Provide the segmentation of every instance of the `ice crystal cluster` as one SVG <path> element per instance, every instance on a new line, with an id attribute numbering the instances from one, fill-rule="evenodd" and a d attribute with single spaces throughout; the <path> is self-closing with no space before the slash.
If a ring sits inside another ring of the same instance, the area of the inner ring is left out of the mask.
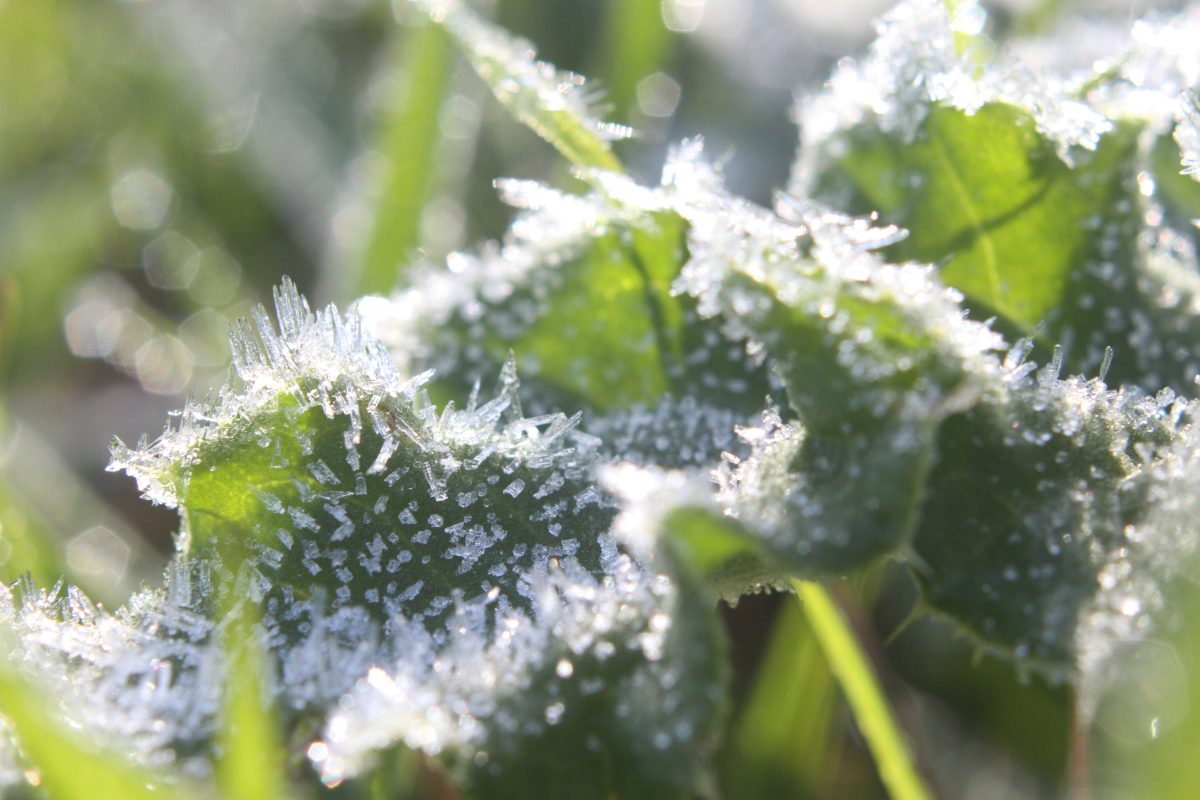
<path id="1" fill-rule="evenodd" d="M 731 195 L 696 139 L 675 147 L 656 186 L 623 175 L 574 78 L 533 60 L 532 51 L 451 1 L 418 4 L 452 33 L 497 97 L 573 162 L 589 191 L 576 195 L 524 180 L 498 184 L 518 215 L 502 241 L 409 271 L 393 295 L 314 312 L 289 282 L 276 291 L 276 327 L 263 308 L 232 334 L 236 379 L 209 400 L 191 403 L 156 442 L 114 447 L 112 468 L 133 475 L 148 500 L 180 510 L 179 552 L 162 590 L 144 590 L 115 613 L 97 609 L 74 588 L 2 587 L 0 622 L 14 643 L 10 660 L 58 689 L 70 725 L 126 741 L 143 762 L 207 773 L 226 663 L 219 636 L 238 601 L 262 606 L 258 631 L 270 651 L 269 694 L 322 780 L 330 787 L 368 771 L 381 752 L 402 744 L 437 761 L 474 796 L 673 797 L 701 790 L 723 710 L 724 653 L 713 598 L 852 573 L 887 555 L 907 562 L 927 608 L 955 620 L 982 648 L 1082 684 L 1091 704 L 1116 676 L 1117 655 L 1155 632 L 1171 581 L 1194 563 L 1200 494 L 1194 400 L 1200 286 L 1196 253 L 1197 66 L 1186 48 L 1153 48 L 1147 36 L 1178 32 L 1191 18 L 1139 23 L 1124 56 L 1109 64 L 1035 66 L 1036 46 L 984 63 L 981 7 L 909 0 L 881 19 L 877 41 L 862 59 L 842 61 L 828 87 L 800 101 L 801 145 L 788 190 L 771 210 Z M 0 782 L 12 777 L 10 750 L 0 749 Z M 496 377 L 495 397 L 481 402 L 480 386 Z M 430 391 L 459 398 L 438 408 Z"/>

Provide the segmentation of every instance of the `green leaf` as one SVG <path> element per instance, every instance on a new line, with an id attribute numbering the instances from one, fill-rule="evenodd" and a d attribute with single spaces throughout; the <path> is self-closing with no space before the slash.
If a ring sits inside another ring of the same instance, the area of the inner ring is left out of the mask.
<path id="1" fill-rule="evenodd" d="M 604 537 L 614 512 L 602 494 L 590 487 L 587 443 L 571 449 L 573 421 L 560 414 L 525 420 L 512 410 L 516 380 L 511 363 L 506 369 L 500 397 L 484 405 L 437 411 L 419 391 L 426 377 L 401 379 L 389 357 L 361 335 L 356 318 L 343 319 L 332 308 L 315 316 L 289 282 L 276 294 L 281 334 L 259 308 L 256 331 L 247 324 L 236 338 L 241 386 L 230 387 L 216 405 L 186 409 L 181 426 L 141 452 L 116 447 L 113 469 L 126 468 L 151 498 L 180 507 L 192 557 L 220 555 L 227 564 L 249 559 L 267 579 L 268 616 L 284 615 L 292 599 L 366 608 L 382 625 L 400 608 L 410 619 L 445 619 L 457 595 L 467 598 L 496 589 L 515 607 L 528 606 L 518 587 L 527 566 L 550 557 L 573 557 L 599 571 Z M 303 626 L 293 620 L 285 626 L 298 636 Z"/>
<path id="2" fill-rule="evenodd" d="M 503 105 L 519 120 L 556 148 L 569 162 L 579 168 L 619 172 L 623 169 L 608 145 L 608 139 L 628 134 L 622 127 L 601 123 L 590 108 L 581 77 L 559 72 L 551 65 L 536 60 L 532 45 L 483 20 L 458 0 L 414 0 L 416 5 L 429 13 L 432 20 L 446 29 L 454 38 L 473 67 Z"/>
<path id="3" fill-rule="evenodd" d="M 396 738 L 431 752 L 442 752 L 442 759 L 471 797 L 686 797 L 708 790 L 710 761 L 723 723 L 726 674 L 723 637 L 713 597 L 667 537 L 657 499 L 679 493 L 694 498 L 702 482 L 627 465 L 606 472 L 604 484 L 626 497 L 612 533 L 626 552 L 607 564 L 598 582 L 569 560 L 526 571 L 532 605 L 530 614 L 508 615 L 499 625 L 500 635 L 482 643 L 453 625 L 433 667 L 411 656 L 430 646 L 411 626 L 399 625 L 392 634 L 407 643 L 397 661 L 372 671 L 342 703 L 320 744 L 322 772 L 360 763 L 368 751 Z"/>
<path id="4" fill-rule="evenodd" d="M 957 408 L 974 403 L 994 380 L 996 367 L 989 352 L 998 339 L 984 327 L 964 320 L 952 298 L 922 267 L 883 265 L 867 250 L 895 232 L 867 230 L 847 219 L 815 209 L 799 210 L 803 229 L 751 208 L 716 208 L 691 221 L 708 241 L 693 237 L 689 281 L 700 293 L 702 307 L 711 304 L 761 346 L 787 391 L 787 401 L 801 421 L 785 421 L 778 413 L 767 415 L 764 426 L 747 432 L 752 451 L 750 458 L 733 462 L 722 472 L 723 496 L 732 513 L 761 538 L 765 548 L 795 574 L 837 575 L 904 548 L 911 538 L 932 458 L 938 423 Z"/>
<path id="5" fill-rule="evenodd" d="M 657 582 L 669 577 L 674 587 L 636 627 L 614 631 L 618 655 L 603 657 L 604 649 L 578 654 L 562 652 L 573 670 L 564 680 L 561 659 L 534 676 L 530 688 L 506 699 L 498 710 L 498 717 L 540 723 L 556 706 L 565 709 L 558 723 L 545 727 L 542 735 L 516 740 L 500 725 L 494 725 L 483 750 L 503 766 L 498 770 L 474 767 L 469 782 L 479 797 L 686 798 L 711 784 L 711 760 L 722 721 L 726 675 L 724 637 L 711 595 L 699 580 L 665 558 L 655 564 Z M 640 637 L 652 636 L 669 618 L 669 627 L 660 645 L 648 650 L 629 646 Z"/>
<path id="6" fill-rule="evenodd" d="M 332 308 L 314 315 L 289 283 L 277 293 L 278 332 L 260 308 L 256 330 L 247 325 L 234 336 L 239 380 L 212 403 L 186 408 L 179 427 L 138 452 L 116 446 L 113 464 L 135 475 L 147 496 L 181 508 L 188 554 L 246 566 L 264 600 L 264 626 L 279 655 L 283 696 L 293 710 L 328 719 L 324 739 L 307 750 L 326 784 L 336 785 L 362 768 L 370 753 L 401 741 L 443 761 L 463 785 L 479 796 L 686 796 L 695 786 L 714 742 L 723 671 L 720 634 L 707 590 L 657 548 L 613 536 L 614 501 L 591 477 L 594 442 L 570 433 L 576 420 L 558 414 L 527 420 L 515 412 L 516 380 L 511 361 L 502 374 L 500 397 L 479 406 L 473 396 L 463 411 L 433 409 L 419 388 L 427 376 L 405 379 L 375 342 L 363 336 L 356 317 L 343 318 Z M 335 653 L 343 636 L 354 641 L 343 663 Z M 349 695 L 335 684 L 359 681 Z"/>
<path id="7" fill-rule="evenodd" d="M 1134 151 L 1136 131 L 1129 128 L 1103 138 L 1096 153 L 1080 152 L 1074 169 L 1061 161 L 1053 144 L 1038 132 L 1032 117 L 1015 106 L 992 102 L 972 114 L 950 107 L 933 105 L 910 143 L 866 123 L 843 133 L 847 152 L 831 161 L 815 187 L 818 199 L 851 191 L 848 213 L 880 212 L 883 221 L 906 228 L 911 234 L 891 249 L 893 257 L 940 264 L 941 279 L 965 293 L 979 319 L 998 313 L 1022 335 L 1028 335 L 1068 298 L 1072 274 L 1098 245 L 1098 223 L 1128 191 L 1123 173 Z M 1051 341 L 1063 338 L 1057 325 L 1048 331 Z"/>
<path id="8" fill-rule="evenodd" d="M 579 199 L 533 183 L 508 181 L 500 185 L 508 200 L 526 208 L 499 247 L 486 247 L 479 255 L 455 254 L 444 271 L 429 272 L 388 304 L 363 303 L 372 327 L 386 339 L 398 359 L 412 361 L 411 369 L 435 368 L 453 394 L 460 394 L 498 369 L 510 355 L 515 357 L 525 380 L 520 399 L 535 414 L 552 408 L 573 407 L 586 411 L 584 428 L 607 440 L 629 442 L 611 455 L 622 456 L 634 448 L 643 459 L 665 466 L 714 463 L 731 442 L 733 425 L 758 412 L 769 389 L 766 370 L 747 355 L 744 343 L 723 335 L 718 322 L 701 318 L 693 297 L 676 293 L 673 288 L 687 257 L 687 222 L 669 210 L 638 207 L 637 201 L 595 194 Z M 653 431 L 641 425 L 648 417 L 654 419 Z"/>
<path id="9" fill-rule="evenodd" d="M 719 514 L 717 509 L 700 506 L 679 506 L 666 514 L 662 529 L 675 541 L 690 563 L 721 598 L 734 604 L 742 595 L 783 588 L 787 585 L 785 577 L 767 566 L 769 560 L 762 558 L 754 535 L 740 527 L 736 521 Z M 661 498 L 657 502 L 664 504 L 676 502 L 677 498 Z"/>
<path id="10" fill-rule="evenodd" d="M 1117 350 L 1109 375 L 1114 384 L 1187 388 L 1198 369 L 1192 307 L 1200 287 L 1194 277 L 1194 257 L 1172 252 L 1170 240 L 1148 240 L 1146 191 L 1154 191 L 1154 182 L 1139 176 L 1141 123 L 1120 123 L 1101 137 L 1094 150 L 1074 148 L 1069 165 L 1060 156 L 1061 145 L 1041 132 L 1032 113 L 1006 102 L 990 102 L 973 113 L 931 102 L 915 135 L 883 130 L 871 119 L 832 135 L 809 160 L 820 164 L 809 188 L 815 197 L 856 215 L 878 212 L 882 222 L 904 227 L 911 235 L 888 250 L 889 258 L 939 264 L 942 280 L 963 292 L 974 318 L 997 318 L 997 327 L 1011 337 L 1036 336 L 1045 356 L 1054 343 L 1067 344 L 1067 369 L 1093 373 L 1102 365 L 1106 346 Z M 1163 184 L 1172 208 L 1191 190 L 1177 174 Z"/>
<path id="11" fill-rule="evenodd" d="M 1156 450 L 1175 438 L 1160 402 L 1108 391 L 1102 383 L 1073 378 L 1060 383 L 1049 366 L 1036 381 L 1011 395 L 1007 403 L 983 405 L 943 422 L 938 439 L 939 458 L 932 473 L 914 545 L 917 576 L 930 606 L 957 619 L 983 643 L 1013 652 L 1020 659 L 1055 670 L 1071 670 L 1080 658 L 1084 631 L 1095 618 L 1123 605 L 1115 596 L 1128 592 L 1125 610 L 1132 624 L 1147 603 L 1140 586 L 1124 580 L 1119 588 L 1111 585 L 1113 577 L 1149 556 L 1132 536 L 1132 527 L 1146 514 L 1146 489 L 1136 478 Z"/>

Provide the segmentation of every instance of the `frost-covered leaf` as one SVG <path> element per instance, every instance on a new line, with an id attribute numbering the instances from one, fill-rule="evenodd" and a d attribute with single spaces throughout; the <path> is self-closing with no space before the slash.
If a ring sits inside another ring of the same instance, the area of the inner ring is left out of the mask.
<path id="1" fill-rule="evenodd" d="M 160 768 L 167 764 L 147 758 L 149 739 L 163 740 L 194 722 L 177 703 L 201 696 L 187 692 L 195 686 L 182 687 L 178 695 L 167 690 L 178 667 L 175 631 L 165 632 L 154 656 L 135 664 L 131 654 L 156 635 L 145 618 L 118 619 L 96 609 L 78 590 L 35 592 L 28 586 L 19 597 L 7 586 L 0 584 L 0 714 L 5 717 L 24 760 L 23 778 L 44 786 L 51 797 L 191 798 L 199 796 L 193 787 Z M 113 752 L 113 741 L 121 742 L 121 751 Z"/>
<path id="2" fill-rule="evenodd" d="M 1108 345 L 1118 350 L 1110 375 L 1114 382 L 1185 389 L 1200 368 L 1195 354 L 1196 259 L 1163 222 L 1142 149 L 1148 123 L 1142 115 L 1122 115 L 1115 100 L 1090 105 L 1073 98 L 1068 90 L 1079 80 L 1040 74 L 1036 79 L 1018 64 L 998 62 L 975 74 L 950 54 L 951 22 L 936 2 L 907 2 L 885 22 L 872 52 L 861 62 L 840 66 L 826 95 L 803 99 L 798 107 L 803 139 L 791 188 L 856 214 L 879 213 L 883 222 L 901 225 L 911 235 L 888 251 L 892 257 L 940 264 L 942 280 L 963 291 L 976 318 L 997 317 L 999 328 L 1016 337 L 1038 333 L 1040 342 L 1065 344 L 1068 368 L 1091 373 L 1098 369 Z M 910 82 L 886 81 L 876 95 L 861 92 L 861 82 L 897 65 Z M 931 31 L 915 29 L 907 15 L 919 12 L 930 18 Z M 938 57 L 927 57 L 931 39 L 940 42 Z"/>
<path id="3" fill-rule="evenodd" d="M 916 572 L 930 606 L 959 620 L 983 642 L 1013 652 L 1019 659 L 1063 671 L 1081 665 L 1090 634 L 1122 639 L 1148 624 L 1147 613 L 1166 576 L 1162 570 L 1147 569 L 1152 553 L 1131 528 L 1149 511 L 1144 475 L 1174 436 L 1173 394 L 1168 391 L 1156 401 L 1128 391 L 1110 391 L 1099 379 L 1057 378 L 1057 363 L 1030 375 L 1032 365 L 1019 366 L 1009 374 L 1006 400 L 982 404 L 944 422 L 938 433 L 938 451 L 915 540 Z M 1097 615 L 1108 615 L 1128 629 L 1088 632 Z"/>
<path id="4" fill-rule="evenodd" d="M 740 430 L 750 454 L 729 459 L 720 473 L 721 501 L 743 529 L 760 539 L 767 565 L 801 575 L 838 573 L 859 568 L 880 555 L 912 556 L 930 606 L 955 617 L 994 649 L 1053 670 L 1093 672 L 1118 642 L 1144 635 L 1153 625 L 1154 597 L 1173 570 L 1140 568 L 1137 606 L 1105 585 L 1127 560 L 1150 564 L 1155 547 L 1131 544 L 1129 529 L 1149 507 L 1143 497 L 1165 491 L 1144 475 L 1157 475 L 1179 435 L 1175 421 L 1181 412 L 1169 390 L 1153 401 L 1133 389 L 1111 392 L 1100 379 L 1060 378 L 1061 356 L 1034 378 L 1026 340 L 1000 359 L 1003 340 L 987 326 L 964 319 L 957 293 L 942 286 L 931 266 L 888 264 L 871 250 L 895 242 L 896 234 L 793 200 L 786 208 L 794 223 L 724 195 L 711 180 L 709 194 L 682 193 L 677 206 L 689 223 L 689 252 L 679 286 L 698 298 L 700 312 L 722 320 L 731 336 L 748 336 L 783 381 L 796 421 L 769 412 L 761 425 Z M 1175 516 L 1172 552 L 1181 565 L 1196 547 Z M 672 167 L 682 176 L 689 166 L 682 160 Z"/>
<path id="5" fill-rule="evenodd" d="M 702 313 L 720 315 L 732 335 L 749 336 L 785 384 L 787 400 L 803 424 L 749 433 L 756 455 L 730 473 L 725 494 L 732 513 L 764 534 L 767 546 L 793 570 L 806 575 L 840 573 L 902 548 L 910 538 L 930 462 L 938 423 L 948 415 L 975 402 L 999 368 L 990 353 L 1001 340 L 985 326 L 963 320 L 956 295 L 939 284 L 929 267 L 885 265 L 869 249 L 895 239 L 896 230 L 873 230 L 857 222 L 813 208 L 796 208 L 800 223 L 788 223 L 766 211 L 714 194 L 710 205 L 690 207 L 692 258 L 683 272 L 681 287 L 698 297 Z"/>
<path id="6" fill-rule="evenodd" d="M 497 98 L 518 119 L 555 147 L 561 154 L 577 167 L 621 171 L 621 166 L 608 145 L 609 140 L 630 135 L 632 131 L 627 127 L 601 122 L 580 76 L 559 71 L 553 65 L 537 60 L 532 44 L 484 21 L 459 0 L 412 0 L 455 38 L 475 70 L 489 86 Z"/>
<path id="7" fill-rule="evenodd" d="M 371 326 L 401 358 L 412 359 L 415 367 L 431 366 L 467 386 L 514 354 L 525 377 L 551 397 L 521 396 L 526 403 L 542 407 L 562 401 L 601 411 L 656 403 L 666 394 L 708 404 L 759 409 L 766 390 L 764 376 L 750 364 L 742 346 L 721 336 L 716 325 L 698 319 L 692 298 L 674 296 L 671 287 L 687 257 L 684 222 L 668 210 L 624 205 L 597 194 L 576 198 L 530 182 L 502 182 L 503 196 L 524 208 L 503 242 L 476 255 L 455 254 L 444 269 L 430 269 L 415 285 L 386 302 L 370 299 L 359 303 Z M 651 194 L 647 203 L 661 202 Z"/>
<path id="8" fill-rule="evenodd" d="M 512 354 L 524 377 L 519 399 L 527 412 L 540 413 L 559 406 L 585 410 L 584 429 L 602 439 L 602 457 L 628 457 L 665 467 L 714 466 L 725 449 L 736 448 L 733 425 L 750 420 L 761 410 L 769 385 L 766 369 L 747 353 L 744 341 L 724 337 L 717 322 L 700 318 L 695 299 L 672 290 L 687 256 L 687 224 L 670 206 L 670 198 L 615 176 L 609 191 L 576 198 L 530 182 L 502 181 L 502 195 L 524 209 L 503 242 L 476 255 L 455 254 L 444 268 L 429 268 L 409 287 L 389 299 L 367 298 L 358 304 L 370 327 L 412 371 L 433 367 L 452 394 L 461 393 L 482 378 L 490 377 Z"/>
<path id="9" fill-rule="evenodd" d="M 419 392 L 425 377 L 402 379 L 385 351 L 363 335 L 354 316 L 345 321 L 333 308 L 315 315 L 288 283 L 277 296 L 281 334 L 260 311 L 257 328 L 245 327 L 237 334 L 235 363 L 243 386 L 227 389 L 217 401 L 188 407 L 179 426 L 142 451 L 115 450 L 114 465 L 133 474 L 148 497 L 180 506 L 192 555 L 207 556 L 216 548 L 251 560 L 263 577 L 267 617 L 302 636 L 304 624 L 289 599 L 329 602 L 331 608 L 365 607 L 382 623 L 399 610 L 413 620 L 445 618 L 456 602 L 496 590 L 501 607 L 526 605 L 519 586 L 523 570 L 550 557 L 575 557 L 589 569 L 599 569 L 613 512 L 611 504 L 590 482 L 587 471 L 590 440 L 570 433 L 575 422 L 560 414 L 525 420 L 510 413 L 513 384 L 489 404 L 439 412 Z"/>
<path id="10" fill-rule="evenodd" d="M 517 414 L 512 363 L 503 370 L 500 396 L 480 406 L 473 396 L 463 411 L 434 409 L 420 388 L 427 375 L 404 379 L 384 349 L 363 333 L 357 316 L 341 317 L 333 307 L 314 314 L 289 283 L 277 293 L 278 332 L 262 310 L 234 335 L 238 381 L 207 402 L 189 405 L 178 424 L 149 446 L 114 449 L 114 466 L 135 475 L 146 497 L 181 508 L 184 552 L 208 562 L 216 579 L 228 585 L 232 565 L 245 564 L 263 601 L 263 627 L 276 657 L 280 703 L 290 713 L 322 718 L 340 709 L 308 754 L 331 786 L 357 771 L 372 751 L 401 741 L 445 761 L 479 796 L 602 793 L 615 786 L 629 796 L 683 796 L 693 787 L 713 742 L 712 724 L 721 700 L 721 653 L 712 604 L 654 543 L 621 542 L 610 532 L 617 506 L 590 475 L 596 440 L 571 430 L 579 419 L 558 414 L 528 419 Z M 557 753 L 555 778 L 530 785 L 529 759 L 544 758 L 551 747 Z"/>
<path id="11" fill-rule="evenodd" d="M 723 642 L 708 593 L 663 555 L 643 568 L 624 555 L 599 582 L 573 563 L 528 573 L 535 599 L 531 617 L 517 611 L 497 619 L 502 634 L 491 639 L 455 630 L 440 648 L 417 626 L 399 626 L 394 633 L 406 643 L 398 662 L 375 669 L 351 693 L 327 725 L 325 739 L 309 751 L 327 781 L 336 782 L 343 769 L 356 767 L 366 752 L 397 740 L 441 757 L 472 797 L 685 797 L 705 779 L 715 740 L 724 686 Z M 423 654 L 438 650 L 437 661 Z"/>

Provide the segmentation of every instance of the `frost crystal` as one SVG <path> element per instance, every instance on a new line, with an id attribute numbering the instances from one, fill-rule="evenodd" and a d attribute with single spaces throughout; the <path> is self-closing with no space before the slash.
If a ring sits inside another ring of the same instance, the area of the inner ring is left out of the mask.
<path id="1" fill-rule="evenodd" d="M 803 197 L 810 194 L 822 160 L 844 154 L 839 137 L 849 129 L 867 121 L 884 132 L 911 141 L 932 105 L 946 105 L 971 115 L 990 102 L 1008 103 L 1028 110 L 1041 133 L 1056 143 L 1060 157 L 1070 163 L 1072 147 L 1093 149 L 1112 125 L 1105 117 L 1072 96 L 1072 86 L 1040 73 L 1036 75 L 1020 63 L 992 63 L 981 71 L 970 47 L 961 46 L 980 30 L 979 22 L 987 15 L 973 2 L 953 4 L 953 13 L 942 0 L 906 0 L 881 17 L 877 25 L 878 36 L 864 59 L 842 61 L 829 82 L 827 91 L 800 97 L 793 113 L 801 131 L 801 145 L 788 191 Z"/>
<path id="2" fill-rule="evenodd" d="M 175 760 L 172 748 L 177 749 L 184 772 L 205 774 L 207 765 L 190 754 L 212 733 L 219 701 L 220 667 L 211 618 L 212 588 L 205 571 L 180 560 L 170 569 L 164 590 L 137 593 L 115 614 L 97 608 L 77 588 L 57 586 L 47 592 L 26 585 L 16 592 L 0 585 L 0 622 L 13 646 L 9 654 L 14 665 L 28 672 L 32 680 L 48 686 L 47 697 L 57 697 L 57 708 L 47 708 L 48 713 L 60 713 L 70 724 L 98 737 L 119 739 L 132 755 L 148 765 L 164 766 Z"/>
<path id="3" fill-rule="evenodd" d="M 1184 173 L 1200 181 L 1200 101 L 1194 92 L 1188 92 L 1180 99 L 1176 119 L 1175 138 L 1181 150 L 1181 160 Z"/>
<path id="4" fill-rule="evenodd" d="M 598 439 L 575 432 L 580 416 L 520 416 L 514 364 L 503 367 L 498 397 L 480 405 L 474 393 L 463 410 L 432 407 L 421 388 L 428 374 L 406 379 L 383 347 L 364 332 L 357 313 L 344 317 L 332 307 L 314 314 L 289 282 L 276 293 L 277 331 L 262 308 L 232 335 L 238 379 L 207 402 L 188 404 L 177 425 L 137 451 L 116 444 L 112 468 L 131 472 L 148 498 L 180 507 L 185 533 L 181 544 L 209 583 L 173 593 L 213 608 L 213 597 L 232 590 L 232 565 L 262 601 L 262 633 L 275 655 L 278 704 L 289 713 L 322 716 L 339 709 L 308 754 L 331 786 L 354 772 L 373 750 L 399 740 L 448 760 L 463 781 L 485 794 L 535 773 L 520 766 L 538 740 L 559 740 L 557 725 L 587 734 L 596 746 L 566 737 L 560 788 L 579 778 L 572 758 L 624 759 L 638 736 L 653 740 L 644 750 L 673 755 L 679 770 L 657 775 L 634 763 L 627 780 L 680 789 L 690 785 L 711 740 L 710 722 L 720 691 L 719 669 L 706 650 L 676 656 L 672 636 L 693 644 L 709 625 L 711 610 L 702 599 L 680 617 L 683 592 L 670 564 L 650 549 L 624 545 L 609 533 L 616 510 L 611 496 L 591 480 Z M 164 702 L 192 704 L 169 712 L 190 725 L 146 740 L 150 755 L 210 733 L 220 666 L 212 649 L 212 616 L 196 612 L 193 637 L 179 651 Z M 140 736 L 147 724 L 117 712 L 130 698 L 116 693 L 93 728 Z M 157 661 L 163 642 L 141 642 L 118 662 L 135 671 Z M 158 619 L 172 604 L 151 598 L 134 601 L 145 619 Z M 96 669 L 96 682 L 123 679 L 121 670 L 105 662 Z M 669 703 L 688 711 L 653 719 L 645 716 Z M 66 619 L 48 625 L 58 637 Z"/>

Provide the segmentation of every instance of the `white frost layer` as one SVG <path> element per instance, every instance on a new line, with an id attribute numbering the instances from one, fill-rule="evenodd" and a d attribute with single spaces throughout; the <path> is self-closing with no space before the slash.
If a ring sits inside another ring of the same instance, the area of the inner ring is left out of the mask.
<path id="1" fill-rule="evenodd" d="M 339 705 L 339 709 L 325 727 L 324 739 L 308 751 L 326 783 L 333 785 L 360 769 L 369 753 L 398 741 L 432 755 L 453 749 L 479 765 L 498 760 L 523 737 L 538 738 L 578 712 L 574 704 L 610 685 L 596 678 L 596 664 L 636 661 L 634 680 L 658 688 L 665 702 L 685 677 L 665 650 L 677 593 L 668 576 L 648 574 L 626 555 L 614 561 L 608 574 L 600 581 L 568 561 L 529 574 L 536 602 L 530 614 L 512 613 L 498 619 L 496 636 L 489 638 L 466 628 L 455 628 L 451 641 L 438 649 L 423 628 L 398 621 L 394 631 L 399 659 L 371 669 Z M 661 750 L 688 745 L 699 730 L 677 724 L 697 714 L 695 709 L 677 708 L 679 717 L 663 721 L 662 730 L 639 732 Z M 615 708 L 616 723 L 636 710 Z M 612 683 L 630 678 L 613 673 Z"/>
<path id="2" fill-rule="evenodd" d="M 1056 144 L 1059 156 L 1069 163 L 1072 148 L 1094 149 L 1112 124 L 1105 116 L 1074 97 L 1069 81 L 1035 71 L 1003 55 L 982 69 L 977 64 L 972 37 L 981 31 L 986 14 L 975 2 L 955 3 L 953 15 L 942 0 L 905 0 L 879 19 L 876 38 L 865 57 L 841 61 L 823 91 L 801 94 L 794 109 L 794 118 L 800 128 L 800 145 L 788 190 L 799 196 L 806 196 L 823 160 L 839 155 L 839 135 L 861 122 L 872 120 L 881 130 L 911 140 L 934 103 L 950 106 L 971 114 L 990 102 L 1004 102 L 1023 108 L 1031 114 L 1039 131 Z"/>

